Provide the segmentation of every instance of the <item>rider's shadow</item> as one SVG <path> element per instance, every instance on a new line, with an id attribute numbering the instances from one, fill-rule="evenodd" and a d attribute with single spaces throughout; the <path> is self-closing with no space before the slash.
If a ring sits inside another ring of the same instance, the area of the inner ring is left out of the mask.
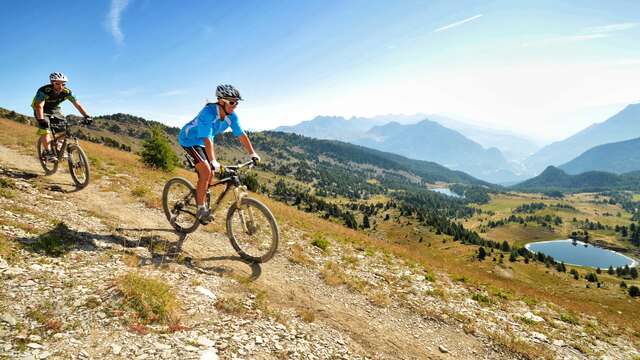
<path id="1" fill-rule="evenodd" d="M 130 247 L 144 247 L 148 249 L 152 257 L 140 257 L 138 264 L 139 266 L 152 265 L 160 266 L 172 263 L 180 264 L 202 273 L 223 276 L 240 276 L 250 281 L 255 281 L 261 276 L 262 270 L 260 264 L 249 261 L 237 256 L 216 256 L 200 258 L 194 257 L 183 249 L 183 245 L 188 238 L 188 234 L 184 233 L 178 232 L 171 228 L 117 228 L 116 231 L 121 232 L 125 232 L 130 231 L 147 233 L 151 231 L 157 231 L 173 233 L 178 237 L 176 241 L 170 241 L 163 237 L 156 235 L 141 236 L 138 240 L 131 240 Z M 242 275 L 245 271 L 221 264 L 226 261 L 232 261 L 246 265 L 248 276 Z"/>
<path id="2" fill-rule="evenodd" d="M 83 189 L 83 188 L 68 184 L 59 183 L 55 183 L 51 182 L 44 186 L 43 188 L 49 191 L 62 193 L 67 194 L 77 192 Z M 63 188 L 63 186 L 67 186 L 70 188 Z"/>
<path id="3" fill-rule="evenodd" d="M 259 263 L 252 262 L 244 259 L 238 256 L 211 256 L 213 257 L 201 258 L 188 258 L 188 261 L 185 261 L 185 265 L 199 272 L 207 274 L 216 274 L 222 276 L 241 277 L 245 280 L 252 282 L 258 279 L 262 273 L 262 269 Z M 234 261 L 242 263 L 248 266 L 248 276 L 244 276 L 243 271 L 226 266 L 222 264 L 216 264 L 216 262 L 221 262 L 223 261 Z M 205 262 L 214 262 L 214 264 L 209 266 L 204 265 Z"/>
<path id="4" fill-rule="evenodd" d="M 33 173 L 20 170 L 11 168 L 0 167 L 0 175 L 15 179 L 28 180 L 30 180 L 39 177 L 40 175 Z"/>

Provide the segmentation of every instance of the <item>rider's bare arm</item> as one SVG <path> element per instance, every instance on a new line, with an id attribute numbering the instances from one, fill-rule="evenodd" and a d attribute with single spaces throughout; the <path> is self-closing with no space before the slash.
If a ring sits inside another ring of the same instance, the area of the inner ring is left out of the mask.
<path id="1" fill-rule="evenodd" d="M 35 109 L 36 119 L 44 119 L 44 101 L 40 102 L 37 102 L 35 105 Z"/>
<path id="2" fill-rule="evenodd" d="M 77 101 L 73 102 L 72 103 L 77 110 L 85 117 L 89 117 L 88 113 L 86 111 L 82 105 Z"/>
<path id="3" fill-rule="evenodd" d="M 209 158 L 211 160 L 216 160 L 217 162 L 216 158 L 213 143 L 210 138 L 205 138 L 204 142 L 204 146 L 206 154 Z"/>
<path id="4" fill-rule="evenodd" d="M 253 154 L 255 153 L 254 149 L 250 140 L 246 134 L 242 134 L 239 138 L 240 141 L 243 145 L 248 154 Z"/>

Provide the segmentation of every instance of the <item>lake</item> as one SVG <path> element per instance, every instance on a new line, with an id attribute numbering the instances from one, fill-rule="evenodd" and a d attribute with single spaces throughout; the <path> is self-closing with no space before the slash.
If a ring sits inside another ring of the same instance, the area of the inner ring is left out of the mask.
<path id="1" fill-rule="evenodd" d="M 553 257 L 556 261 L 568 264 L 587 266 L 595 268 L 608 269 L 610 265 L 614 268 L 619 267 L 624 267 L 625 265 L 636 266 L 637 264 L 635 260 L 627 256 L 614 251 L 581 242 L 570 240 L 559 240 L 528 243 L 524 247 L 533 252 L 540 252 Z"/>
<path id="2" fill-rule="evenodd" d="M 456 193 L 455 193 L 448 188 L 431 188 L 433 189 L 428 189 L 430 190 L 442 194 L 453 197 L 459 198 L 463 197 Z"/>

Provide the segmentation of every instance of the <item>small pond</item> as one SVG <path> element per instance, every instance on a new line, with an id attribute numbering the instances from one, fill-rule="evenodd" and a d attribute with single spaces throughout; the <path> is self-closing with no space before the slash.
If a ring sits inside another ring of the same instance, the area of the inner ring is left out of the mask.
<path id="1" fill-rule="evenodd" d="M 614 251 L 581 242 L 569 239 L 567 240 L 560 240 L 537 242 L 526 244 L 525 247 L 532 252 L 540 252 L 553 257 L 556 261 L 565 263 L 591 267 L 595 268 L 608 269 L 610 265 L 614 268 L 619 267 L 624 267 L 625 265 L 636 266 L 637 262 L 633 259 L 627 256 Z"/>

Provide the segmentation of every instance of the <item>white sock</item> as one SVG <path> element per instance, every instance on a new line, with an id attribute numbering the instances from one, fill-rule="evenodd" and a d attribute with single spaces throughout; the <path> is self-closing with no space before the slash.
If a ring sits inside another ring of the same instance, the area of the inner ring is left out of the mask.
<path id="1" fill-rule="evenodd" d="M 203 209 L 206 207 L 203 205 L 197 205 L 198 210 Z"/>

